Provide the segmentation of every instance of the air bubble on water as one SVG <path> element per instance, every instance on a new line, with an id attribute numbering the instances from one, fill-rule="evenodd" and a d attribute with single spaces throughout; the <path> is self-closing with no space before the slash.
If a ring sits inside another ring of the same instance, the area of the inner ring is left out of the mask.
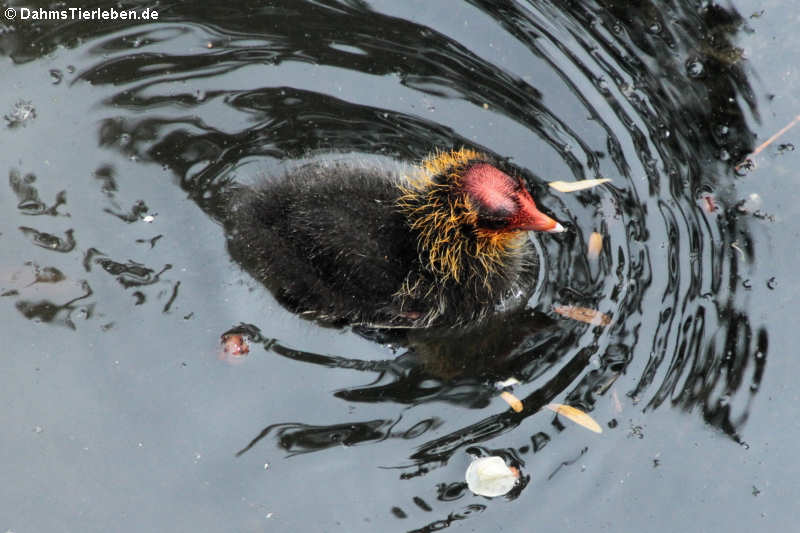
<path id="1" fill-rule="evenodd" d="M 776 288 L 777 285 L 777 281 L 775 277 L 770 277 L 767 281 L 766 286 L 767 284 L 768 289 L 772 290 Z"/>
<path id="2" fill-rule="evenodd" d="M 750 193 L 746 199 L 739 203 L 737 207 L 740 212 L 747 213 L 752 213 L 756 211 L 762 207 L 763 201 L 761 197 L 756 193 Z"/>
<path id="3" fill-rule="evenodd" d="M 698 78 L 704 75 L 704 66 L 702 62 L 698 60 L 689 60 L 686 64 L 686 69 L 687 75 L 691 78 Z"/>
<path id="4" fill-rule="evenodd" d="M 634 88 L 631 84 L 625 83 L 620 86 L 621 91 L 624 96 L 629 97 L 634 93 Z"/>

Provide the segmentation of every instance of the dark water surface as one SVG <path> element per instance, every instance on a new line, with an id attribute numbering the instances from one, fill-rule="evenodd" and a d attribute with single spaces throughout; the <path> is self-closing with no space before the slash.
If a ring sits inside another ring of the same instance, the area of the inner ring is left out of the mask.
<path id="1" fill-rule="evenodd" d="M 18 17 L 0 19 L 0 162 L 9 180 L 0 198 L 1 426 L 0 531 L 426 531 L 464 527 L 472 531 L 707 531 L 792 530 L 800 488 L 796 478 L 798 340 L 791 304 L 800 293 L 791 257 L 798 236 L 794 128 L 742 166 L 749 153 L 800 113 L 797 38 L 778 2 L 430 2 L 286 2 L 113 4 L 115 8 L 157 9 L 159 21 L 21 20 L 22 8 L 64 9 L 64 5 L 12 3 Z M 507 158 L 528 181 L 535 198 L 570 230 L 541 240 L 549 270 L 527 309 L 468 333 L 442 332 L 376 340 L 369 333 L 324 328 L 294 316 L 230 260 L 220 224 L 227 188 L 327 153 L 370 160 L 419 160 L 434 150 L 465 146 Z M 475 454 L 501 455 L 522 470 L 521 483 L 506 497 L 487 499 L 468 492 L 463 473 Z M 590 413 L 605 429 L 599 436 L 540 408 L 550 402 L 567 403 Z M 234 327 L 248 335 L 252 351 L 236 361 L 219 357 L 219 336 Z M 546 181 L 611 177 L 612 183 L 580 193 L 557 193 Z M 611 318 L 607 325 L 579 323 L 553 311 L 565 304 L 593 309 Z M 494 382 L 514 376 L 525 409 L 516 414 L 500 399 Z M 605 237 L 599 259 L 588 257 L 587 244 L 593 231 Z"/>

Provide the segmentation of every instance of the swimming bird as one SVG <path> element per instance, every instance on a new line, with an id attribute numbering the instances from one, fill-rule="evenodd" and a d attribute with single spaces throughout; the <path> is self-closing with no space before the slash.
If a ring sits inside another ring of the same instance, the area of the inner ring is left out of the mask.
<path id="1" fill-rule="evenodd" d="M 256 279 L 272 291 L 278 301 L 290 310 L 331 325 L 357 325 L 378 328 L 423 328 L 441 326 L 460 326 L 480 322 L 493 313 L 523 305 L 535 287 L 540 261 L 527 232 L 563 232 L 563 226 L 538 209 L 523 179 L 491 156 L 468 148 L 435 153 L 407 172 L 345 161 L 311 163 L 253 186 L 240 186 L 232 195 L 225 222 L 228 249 L 233 259 Z"/>

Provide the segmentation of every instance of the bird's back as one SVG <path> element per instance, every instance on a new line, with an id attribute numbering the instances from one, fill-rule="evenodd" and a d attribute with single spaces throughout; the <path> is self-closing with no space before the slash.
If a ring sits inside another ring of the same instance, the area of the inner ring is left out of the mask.
<path id="1" fill-rule="evenodd" d="M 343 323 L 389 321 L 396 315 L 392 308 L 392 296 L 418 261 L 417 244 L 396 204 L 399 193 L 396 173 L 385 168 L 361 166 L 342 162 L 310 163 L 280 178 L 266 181 L 255 187 L 240 190 L 234 196 L 227 221 L 228 247 L 232 257 L 259 281 L 271 289 L 281 303 L 297 312 L 306 313 L 326 321 Z"/>

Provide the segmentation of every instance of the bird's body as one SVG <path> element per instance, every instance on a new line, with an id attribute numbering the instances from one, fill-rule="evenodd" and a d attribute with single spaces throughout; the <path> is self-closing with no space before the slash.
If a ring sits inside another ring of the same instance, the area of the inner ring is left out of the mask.
<path id="1" fill-rule="evenodd" d="M 243 188 L 234 194 L 227 222 L 229 252 L 252 276 L 269 288 L 282 304 L 294 311 L 332 324 L 355 324 L 376 327 L 424 327 L 475 323 L 501 307 L 523 302 L 534 288 L 540 261 L 526 231 L 533 222 L 516 218 L 515 204 L 504 197 L 529 196 L 520 181 L 496 169 L 483 154 L 461 149 L 431 157 L 409 175 L 377 166 L 343 162 L 313 163 L 252 188 Z"/>

